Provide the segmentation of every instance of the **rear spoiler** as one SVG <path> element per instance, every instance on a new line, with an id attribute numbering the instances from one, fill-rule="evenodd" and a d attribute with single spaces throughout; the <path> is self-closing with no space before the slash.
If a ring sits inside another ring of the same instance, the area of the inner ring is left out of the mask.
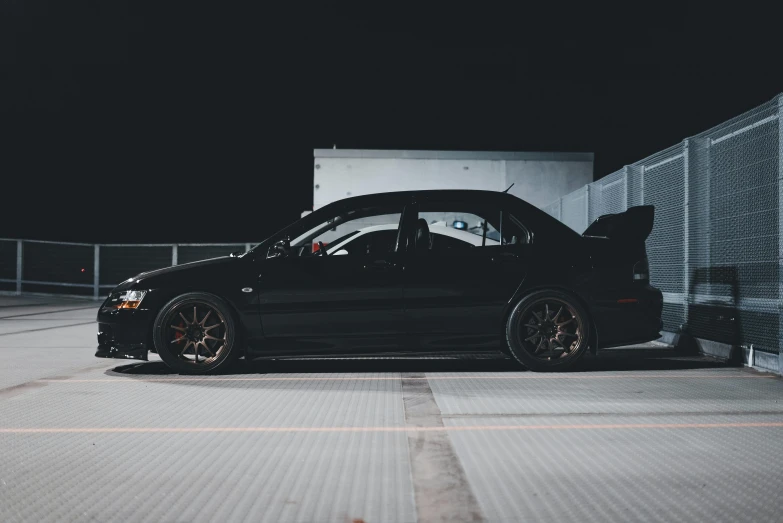
<path id="1" fill-rule="evenodd" d="M 584 231 L 583 236 L 598 237 L 620 240 L 629 240 L 644 241 L 652 231 L 654 220 L 654 206 L 649 205 L 630 207 L 627 211 L 620 213 L 603 215 L 598 218 Z"/>

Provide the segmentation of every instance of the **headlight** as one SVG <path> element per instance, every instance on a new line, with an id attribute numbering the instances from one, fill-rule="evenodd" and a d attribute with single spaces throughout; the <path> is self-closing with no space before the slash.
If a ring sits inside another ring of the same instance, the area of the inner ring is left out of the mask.
<path id="1" fill-rule="evenodd" d="M 117 293 L 111 296 L 108 305 L 110 307 L 120 309 L 136 309 L 139 305 L 148 291 L 140 290 L 129 290 Z"/>

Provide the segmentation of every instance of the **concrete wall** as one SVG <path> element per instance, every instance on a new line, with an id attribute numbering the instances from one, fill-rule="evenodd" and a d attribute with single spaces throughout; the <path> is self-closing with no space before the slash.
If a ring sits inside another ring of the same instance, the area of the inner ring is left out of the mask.
<path id="1" fill-rule="evenodd" d="M 439 151 L 387 151 L 316 149 L 314 153 L 314 209 L 346 197 L 390 191 L 436 189 L 474 189 L 504 191 L 511 183 L 515 184 L 510 192 L 532 204 L 540 207 L 593 181 L 593 153 L 554 153 Z"/>
<path id="2" fill-rule="evenodd" d="M 593 159 L 589 161 L 520 161 L 506 162 L 506 184 L 504 189 L 513 182 L 516 183 L 509 192 L 538 207 L 551 203 L 553 195 L 556 198 L 576 190 L 593 181 Z"/>

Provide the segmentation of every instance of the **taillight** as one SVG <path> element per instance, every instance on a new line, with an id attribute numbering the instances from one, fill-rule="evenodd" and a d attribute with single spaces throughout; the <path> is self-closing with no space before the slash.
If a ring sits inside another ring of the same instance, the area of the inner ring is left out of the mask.
<path id="1" fill-rule="evenodd" d="M 635 264 L 633 268 L 633 281 L 643 283 L 649 283 L 649 265 L 646 257 L 640 261 Z"/>

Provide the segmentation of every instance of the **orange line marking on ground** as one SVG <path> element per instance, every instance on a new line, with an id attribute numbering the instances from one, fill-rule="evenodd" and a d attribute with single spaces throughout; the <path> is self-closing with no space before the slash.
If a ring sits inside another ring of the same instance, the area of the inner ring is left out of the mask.
<path id="1" fill-rule="evenodd" d="M 107 434 L 120 433 L 278 433 L 301 432 L 327 433 L 342 432 L 370 432 L 465 431 L 530 431 L 553 430 L 605 430 L 628 429 L 661 429 L 758 428 L 783 428 L 783 422 L 737 422 L 735 423 L 683 423 L 653 424 L 644 423 L 634 424 L 583 424 L 561 425 L 500 425 L 454 426 L 404 427 L 151 427 L 147 428 L 129 427 L 83 428 L 8 428 L 0 429 L 0 434 L 40 434 L 103 433 Z"/>

